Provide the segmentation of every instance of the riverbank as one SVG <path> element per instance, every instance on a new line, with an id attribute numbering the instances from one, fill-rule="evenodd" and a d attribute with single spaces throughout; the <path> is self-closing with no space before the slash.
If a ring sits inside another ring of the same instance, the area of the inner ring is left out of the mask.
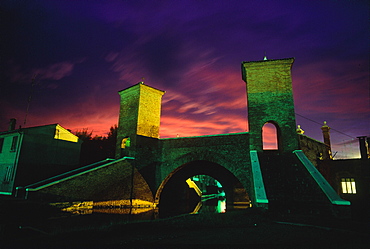
<path id="1" fill-rule="evenodd" d="M 114 248 L 168 248 L 174 245 L 178 247 L 182 245 L 195 245 L 199 248 L 205 248 L 210 245 L 217 248 L 244 248 L 255 245 L 283 248 L 368 248 L 370 229 L 369 224 L 364 221 L 358 222 L 348 219 L 337 219 L 328 217 L 285 215 L 274 214 L 251 208 L 249 209 L 219 214 L 184 215 L 165 219 L 128 222 L 111 222 L 107 224 L 95 226 L 91 224 L 87 227 L 77 223 L 57 232 L 39 231 L 32 228 L 24 228 L 22 234 L 7 241 L 3 248 Z"/>

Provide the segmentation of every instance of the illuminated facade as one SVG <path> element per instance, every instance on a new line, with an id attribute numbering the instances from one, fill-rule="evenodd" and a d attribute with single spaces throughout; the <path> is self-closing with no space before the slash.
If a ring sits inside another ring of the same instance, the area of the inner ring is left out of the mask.
<path id="1" fill-rule="evenodd" d="M 7 195 L 13 195 L 15 187 L 32 183 L 71 169 L 78 166 L 79 160 L 81 143 L 78 138 L 69 131 L 57 124 L 19 129 L 10 129 L 9 131 L 0 133 L 0 194 Z"/>
<path id="2" fill-rule="evenodd" d="M 161 111 L 161 98 L 165 92 L 146 85 L 142 82 L 121 91 L 119 91 L 120 97 L 120 110 L 117 135 L 117 142 L 116 159 L 121 157 L 122 148 L 131 146 L 135 147 L 137 142 L 136 139 L 136 135 L 157 139 L 159 138 L 160 117 Z"/>

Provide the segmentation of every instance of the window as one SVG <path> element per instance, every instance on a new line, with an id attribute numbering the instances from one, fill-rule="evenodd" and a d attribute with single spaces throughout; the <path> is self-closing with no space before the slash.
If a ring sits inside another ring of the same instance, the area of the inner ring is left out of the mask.
<path id="1" fill-rule="evenodd" d="M 6 183 L 8 183 L 13 180 L 13 176 L 14 172 L 13 171 L 14 167 L 7 167 L 5 176 L 4 181 Z"/>
<path id="2" fill-rule="evenodd" d="M 16 151 L 16 149 L 18 141 L 18 136 L 14 136 L 12 142 L 10 151 L 12 151 L 12 152 Z"/>
<path id="3" fill-rule="evenodd" d="M 262 128 L 263 149 L 264 150 L 278 150 L 278 144 L 277 127 L 272 123 L 266 123 Z"/>
<path id="4" fill-rule="evenodd" d="M 342 178 L 341 181 L 342 193 L 347 194 L 356 194 L 356 188 L 354 178 Z"/>
<path id="5" fill-rule="evenodd" d="M 4 142 L 4 138 L 0 138 L 0 152 L 1 154 Z"/>

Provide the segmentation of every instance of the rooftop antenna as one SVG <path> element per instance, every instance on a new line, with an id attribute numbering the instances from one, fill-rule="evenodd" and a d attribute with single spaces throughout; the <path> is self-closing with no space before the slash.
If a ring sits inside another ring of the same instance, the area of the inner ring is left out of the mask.
<path id="1" fill-rule="evenodd" d="M 36 78 L 38 75 L 39 74 L 35 74 L 32 79 L 31 90 L 30 96 L 28 98 L 27 104 L 27 108 L 25 117 L 23 125 L 25 126 L 26 125 L 27 117 L 29 112 L 30 102 L 31 102 L 34 90 L 34 86 L 36 85 Z"/>

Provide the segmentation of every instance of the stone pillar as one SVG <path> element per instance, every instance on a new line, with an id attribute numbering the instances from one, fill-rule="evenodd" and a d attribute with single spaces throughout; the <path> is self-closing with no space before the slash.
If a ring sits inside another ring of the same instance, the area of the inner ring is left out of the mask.
<path id="1" fill-rule="evenodd" d="M 298 137 L 296 131 L 296 125 L 292 87 L 291 68 L 295 58 L 286 58 L 288 59 L 266 60 L 258 61 L 242 62 L 242 79 L 246 82 L 247 86 L 248 118 L 250 138 L 250 150 L 263 151 L 262 134 L 262 128 L 265 123 L 269 122 L 274 124 L 277 128 L 278 144 L 279 151 L 290 152 L 299 148 L 298 143 Z"/>
<path id="2" fill-rule="evenodd" d="M 120 110 L 117 137 L 117 141 L 116 158 L 119 158 L 123 156 L 135 156 L 133 155 L 123 155 L 121 151 L 130 149 L 137 147 L 136 146 L 136 141 L 137 135 L 153 138 L 159 138 L 160 119 L 161 109 L 161 101 L 162 97 L 165 92 L 146 85 L 142 82 L 123 90 L 119 91 L 120 99 Z"/>
<path id="3" fill-rule="evenodd" d="M 326 151 L 328 155 L 328 158 L 332 159 L 331 143 L 330 138 L 330 128 L 327 124 L 325 120 L 324 123 L 324 124 L 321 128 L 323 135 L 324 143 L 326 146 Z"/>

